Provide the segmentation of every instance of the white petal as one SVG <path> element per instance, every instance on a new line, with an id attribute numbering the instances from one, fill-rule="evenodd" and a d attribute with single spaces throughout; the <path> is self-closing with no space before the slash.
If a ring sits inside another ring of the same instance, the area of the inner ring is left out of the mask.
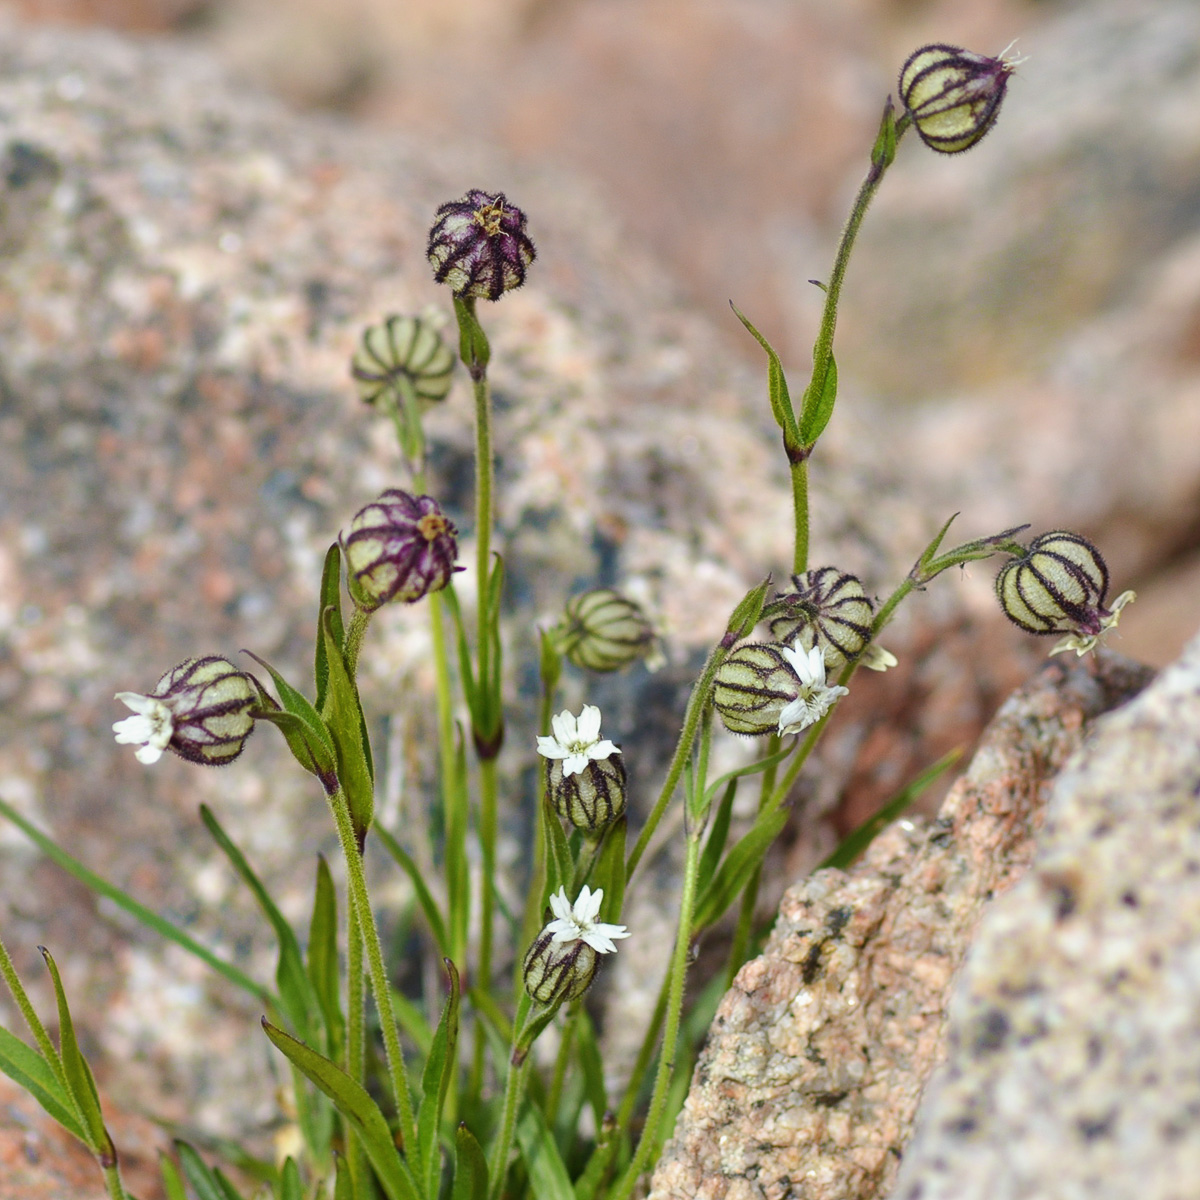
<path id="1" fill-rule="evenodd" d="M 584 705 L 576 724 L 576 733 L 578 741 L 590 745 L 598 740 L 601 724 L 601 713 L 599 707 L 592 705 Z"/>
<path id="2" fill-rule="evenodd" d="M 549 904 L 556 918 L 563 920 L 571 919 L 572 909 L 563 887 L 556 892 L 549 897 Z"/>
<path id="3" fill-rule="evenodd" d="M 140 714 L 148 714 L 162 703 L 154 698 L 131 692 L 119 692 L 113 697 L 120 701 L 133 711 Z"/>
<path id="4" fill-rule="evenodd" d="M 138 714 L 113 723 L 112 727 L 117 743 L 142 745 L 150 742 L 154 732 L 154 726 L 147 716 Z"/>
<path id="5" fill-rule="evenodd" d="M 589 885 L 584 885 L 574 905 L 574 916 L 581 926 L 591 924 L 598 914 L 603 900 L 603 888 L 591 893 Z"/>
<path id="6" fill-rule="evenodd" d="M 582 940 L 600 954 L 615 953 L 616 948 L 610 939 L 594 929 L 589 929 L 583 933 Z"/>
<path id="7" fill-rule="evenodd" d="M 589 760 L 587 753 L 564 753 L 563 770 L 563 778 L 568 778 L 574 774 L 581 772 L 586 768 Z"/>
<path id="8" fill-rule="evenodd" d="M 554 737 L 544 736 L 537 736 L 537 752 L 548 759 L 561 759 L 566 757 L 569 753 Z"/>
<path id="9" fill-rule="evenodd" d="M 864 650 L 859 661 L 863 667 L 872 670 L 882 672 L 898 665 L 898 660 L 895 655 L 876 643 L 871 642 Z"/>
<path id="10" fill-rule="evenodd" d="M 567 746 L 577 740 L 576 733 L 576 720 L 569 710 L 565 710 L 552 718 L 551 723 L 554 736 L 560 745 Z"/>
<path id="11" fill-rule="evenodd" d="M 611 755 L 615 753 L 620 753 L 620 749 L 615 744 L 608 740 L 603 740 L 589 746 L 588 753 L 589 757 L 594 760 L 601 760 L 606 759 Z"/>
<path id="12" fill-rule="evenodd" d="M 778 728 L 780 736 L 786 736 L 797 733 L 814 723 L 819 718 L 812 705 L 802 697 L 798 697 L 783 708 L 779 716 Z"/>
<path id="13" fill-rule="evenodd" d="M 152 764 L 161 758 L 163 751 L 155 745 L 151 744 L 147 744 L 142 746 L 134 753 L 139 762 L 148 765 Z"/>
<path id="14" fill-rule="evenodd" d="M 547 925 L 544 932 L 553 933 L 552 941 L 561 944 L 580 940 L 581 931 L 576 923 L 572 920 L 556 920 Z"/>

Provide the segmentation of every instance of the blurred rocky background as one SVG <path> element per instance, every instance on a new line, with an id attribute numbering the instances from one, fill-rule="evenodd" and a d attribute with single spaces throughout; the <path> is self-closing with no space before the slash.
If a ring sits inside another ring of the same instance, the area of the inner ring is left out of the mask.
<path id="1" fill-rule="evenodd" d="M 838 328 L 843 401 L 815 467 L 815 564 L 834 560 L 887 589 L 951 511 L 963 539 L 1022 522 L 1079 528 L 1105 548 L 1117 587 L 1139 589 L 1114 645 L 1156 666 L 1173 660 L 1200 617 L 1200 12 L 1191 0 L 842 0 L 474 0 L 27 2 L 0 11 L 0 794 L 87 861 L 267 978 L 271 951 L 254 911 L 197 826 L 196 804 L 210 802 L 301 923 L 316 850 L 332 846 L 318 796 L 288 770 L 269 730 L 226 772 L 205 772 L 173 760 L 148 773 L 110 741 L 114 690 L 147 690 L 160 672 L 191 653 L 253 649 L 304 680 L 320 554 L 357 506 L 402 478 L 386 428 L 355 401 L 344 366 L 362 326 L 389 312 L 446 306 L 422 260 L 432 208 L 472 186 L 502 187 L 528 211 L 541 254 L 528 287 L 486 313 L 496 344 L 503 527 L 513 580 L 512 663 L 567 591 L 595 581 L 634 585 L 664 623 L 673 665 L 591 686 L 635 774 L 635 805 L 652 793 L 695 662 L 743 588 L 789 561 L 787 482 L 763 397 L 761 355 L 726 310 L 731 297 L 776 342 L 799 380 L 818 314 L 818 289 L 898 63 L 921 41 L 945 40 L 996 53 L 1015 37 L 1026 56 L 996 130 L 969 155 L 943 160 L 908 139 L 865 227 Z M 0 919 L 26 976 L 39 976 L 38 942 L 59 952 L 106 1089 L 122 1106 L 163 1112 L 191 1133 L 272 1135 L 271 1060 L 242 1001 L 71 883 L 8 828 L 0 829 Z M 888 639 L 901 668 L 859 683 L 797 803 L 797 818 L 771 874 L 770 901 L 906 780 L 952 745 L 967 745 L 1045 651 L 1003 624 L 985 566 L 942 581 L 912 603 Z M 395 697 L 426 686 L 422 613 L 381 617 L 367 683 L 386 757 L 385 820 L 418 811 L 427 777 L 422 720 Z M 431 427 L 437 487 L 469 536 L 469 404 L 461 386 Z M 517 846 L 531 755 L 519 727 L 505 752 Z M 402 915 L 410 901 L 379 862 L 380 897 Z M 622 989 L 652 988 L 630 940 Z M 647 895 L 630 921 L 650 919 L 661 898 Z M 397 949 L 417 946 L 401 915 Z"/>

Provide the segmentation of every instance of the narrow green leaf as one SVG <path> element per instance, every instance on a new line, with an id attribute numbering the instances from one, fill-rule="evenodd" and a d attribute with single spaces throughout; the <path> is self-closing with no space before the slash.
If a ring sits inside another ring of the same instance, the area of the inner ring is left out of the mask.
<path id="1" fill-rule="evenodd" d="M 781 807 L 761 814 L 752 828 L 731 850 L 697 904 L 692 928 L 698 931 L 711 925 L 718 920 L 741 891 L 753 872 L 760 864 L 770 846 L 786 824 L 789 813 L 786 808 Z"/>
<path id="2" fill-rule="evenodd" d="M 490 347 L 486 335 L 475 314 L 473 298 L 464 299 L 455 294 L 454 299 L 454 308 L 460 334 L 460 356 L 472 378 L 477 380 L 484 376 L 490 356 Z"/>
<path id="3" fill-rule="evenodd" d="M 902 814 L 921 794 L 925 789 L 962 756 L 962 748 L 956 748 L 945 755 L 922 772 L 865 822 L 846 836 L 826 859 L 820 863 L 818 869 L 831 868 L 848 869 L 876 836 L 889 824 L 899 818 Z"/>
<path id="4" fill-rule="evenodd" d="M 191 1145 L 181 1140 L 176 1140 L 175 1145 L 185 1177 L 195 1192 L 199 1200 L 243 1200 L 224 1178 L 212 1170 L 204 1163 L 199 1154 Z"/>
<path id="5" fill-rule="evenodd" d="M 355 1200 L 353 1181 L 351 1177 L 351 1171 L 347 1158 L 339 1156 L 335 1162 L 335 1177 L 334 1200 Z"/>
<path id="6" fill-rule="evenodd" d="M 55 863 L 98 895 L 104 896 L 149 928 L 188 951 L 236 986 L 267 1003 L 274 1003 L 275 999 L 269 989 L 255 982 L 233 965 L 222 960 L 183 931 L 136 901 L 65 852 L 4 801 L 0 799 L 0 815 L 12 822 Z"/>
<path id="7" fill-rule="evenodd" d="M 785 435 L 791 434 L 793 442 L 799 438 L 794 411 L 781 361 L 769 342 L 731 301 L 730 306 L 739 320 L 765 351 L 768 357 L 768 385 L 769 401 L 775 421 Z"/>
<path id="8" fill-rule="evenodd" d="M 323 711 L 327 688 L 329 670 L 327 640 L 320 635 L 325 612 L 332 611 L 331 623 L 333 639 L 339 651 L 344 645 L 344 627 L 341 609 L 341 556 L 339 544 L 335 542 L 328 550 L 323 565 L 318 612 L 318 635 L 315 648 L 315 660 L 316 710 Z"/>
<path id="9" fill-rule="evenodd" d="M 275 685 L 284 711 L 299 719 L 303 723 L 306 742 L 310 753 L 319 770 L 332 770 L 335 759 L 335 747 L 328 730 L 318 711 L 304 695 L 290 684 L 274 667 L 253 652 L 246 650 L 246 654 L 267 671 Z M 288 728 L 280 724 L 281 731 L 287 738 Z"/>
<path id="10" fill-rule="evenodd" d="M 494 1032 L 499 1043 L 506 1047 L 511 1045 L 513 1032 L 511 1024 L 491 994 L 477 987 L 473 987 L 467 991 L 476 1012 Z M 526 993 L 522 990 L 521 995 L 523 1000 Z"/>
<path id="11" fill-rule="evenodd" d="M 336 892 L 325 856 L 318 855 L 312 917 L 310 924 L 307 957 L 307 974 L 318 1002 L 325 1027 L 328 1053 L 335 1059 L 340 1057 L 344 1034 L 344 1019 L 340 1002 L 340 976 L 337 943 L 337 907 Z"/>
<path id="12" fill-rule="evenodd" d="M 338 777 L 344 790 L 355 831 L 361 845 L 372 823 L 374 803 L 373 773 L 371 768 L 369 744 L 364 737 L 364 719 L 357 689 L 346 669 L 345 662 L 334 638 L 332 611 L 326 610 L 321 629 L 327 642 L 329 669 L 326 713 L 327 723 L 337 755 Z"/>
<path id="13" fill-rule="evenodd" d="M 759 773 L 781 761 L 793 753 L 794 747 L 789 746 L 773 754 L 757 760 L 749 765 L 729 771 L 721 775 L 708 786 L 706 793 L 706 803 L 710 804 L 715 795 L 732 780 Z"/>
<path id="14" fill-rule="evenodd" d="M 298 1167 L 294 1160 L 289 1156 L 285 1161 L 281 1175 L 280 1184 L 278 1191 L 278 1200 L 304 1200 L 302 1182 Z"/>
<path id="15" fill-rule="evenodd" d="M 456 1157 L 455 1170 L 451 1200 L 486 1200 L 488 1192 L 488 1167 L 486 1158 L 477 1140 L 464 1123 L 459 1123 L 455 1134 Z"/>
<path id="16" fill-rule="evenodd" d="M 244 1196 L 237 1190 L 225 1174 L 218 1168 L 213 1168 L 213 1176 L 222 1194 L 224 1200 L 247 1200 Z"/>
<path id="17" fill-rule="evenodd" d="M 547 797 L 543 797 L 542 802 L 545 806 L 546 850 L 546 879 L 543 903 L 561 887 L 569 887 L 573 880 L 574 868 L 573 859 L 561 821 Z"/>
<path id="18" fill-rule="evenodd" d="M 926 570 L 936 554 L 950 527 L 959 514 L 955 513 L 946 521 L 925 549 L 918 560 L 918 567 L 922 573 Z"/>
<path id="19" fill-rule="evenodd" d="M 376 837 L 409 878 L 413 886 L 420 906 L 442 957 L 448 957 L 450 950 L 443 918 L 418 866 L 398 842 L 383 826 L 375 826 Z"/>
<path id="20" fill-rule="evenodd" d="M 584 1082 L 585 1095 L 591 1107 L 597 1128 L 601 1127 L 608 1103 L 603 1064 L 598 1041 L 593 1023 L 585 1007 L 581 1007 L 577 1020 L 576 1033 L 576 1051 Z"/>
<path id="21" fill-rule="evenodd" d="M 831 418 L 837 398 L 838 374 L 835 360 L 831 352 L 823 378 L 819 381 L 814 378 L 804 396 L 800 426 L 800 438 L 805 448 L 811 448 L 819 438 Z"/>
<path id="22" fill-rule="evenodd" d="M 605 922 L 618 923 L 623 905 L 626 881 L 625 851 L 627 821 L 623 814 L 618 820 L 608 827 L 604 834 L 604 840 L 593 874 L 593 891 L 600 887 L 604 893 L 600 917 Z"/>
<path id="23" fill-rule="evenodd" d="M 738 783 L 737 778 L 728 780 L 725 792 L 717 808 L 698 866 L 697 881 L 697 894 L 703 896 L 713 877 L 726 845 Z"/>
<path id="24" fill-rule="evenodd" d="M 471 877 L 467 846 L 470 802 L 464 732 L 459 725 L 453 757 L 453 775 L 446 783 L 446 805 L 445 862 L 450 942 L 453 953 L 447 956 L 457 961 L 463 961 L 467 950 L 469 920 L 471 908 Z"/>
<path id="25" fill-rule="evenodd" d="M 399 1027 L 406 1033 L 416 1046 L 422 1057 L 427 1056 L 433 1046 L 434 1031 L 422 1010 L 423 1009 L 394 988 L 390 989 L 394 1012 Z"/>
<path id="26" fill-rule="evenodd" d="M 479 714 L 479 695 L 469 643 L 456 591 L 453 582 L 439 594 L 443 597 L 454 624 L 461 683 L 468 710 L 471 715 L 473 725 L 477 722 Z"/>
<path id="27" fill-rule="evenodd" d="M 383 1114 L 363 1086 L 334 1063 L 264 1019 L 262 1025 L 272 1043 L 287 1057 L 322 1091 L 326 1094 L 355 1130 L 389 1200 L 419 1200 L 419 1190 L 407 1165 L 398 1152 Z"/>
<path id="28" fill-rule="evenodd" d="M 269 722 L 279 729 L 298 764 L 304 769 L 321 780 L 327 791 L 336 778 L 336 762 L 331 749 L 327 749 L 322 739 L 314 736 L 312 730 L 302 719 L 282 709 L 271 709 L 264 706 L 257 713 L 258 718 Z"/>
<path id="29" fill-rule="evenodd" d="M 440 1173 L 439 1135 L 446 1096 L 457 1068 L 455 1053 L 458 1033 L 460 993 L 458 973 L 450 959 L 444 959 L 449 978 L 450 992 L 443 1010 L 424 1069 L 422 1083 L 423 1093 L 418 1115 L 418 1156 L 426 1196 L 437 1196 Z"/>
<path id="30" fill-rule="evenodd" d="M 890 95 L 886 102 L 879 131 L 871 152 L 870 159 L 873 167 L 880 171 L 885 170 L 894 160 L 896 152 L 897 134 L 894 107 Z"/>
<path id="31" fill-rule="evenodd" d="M 188 1200 L 183 1180 L 174 1164 L 164 1153 L 160 1152 L 159 1159 L 161 1173 L 166 1200 Z"/>
<path id="32" fill-rule="evenodd" d="M 115 1149 L 104 1125 L 97 1088 L 90 1069 L 79 1048 L 61 977 L 54 959 L 44 947 L 38 947 L 51 975 L 58 1010 L 60 1053 L 68 1086 L 76 1106 L 82 1114 L 87 1131 L 86 1144 L 100 1158 L 115 1161 Z"/>
<path id="33" fill-rule="evenodd" d="M 742 639 L 750 635 L 758 622 L 764 606 L 766 595 L 773 581 L 769 575 L 762 583 L 749 590 L 732 612 L 727 623 L 727 631 L 723 643 Z"/>
<path id="34" fill-rule="evenodd" d="M 566 1167 L 563 1162 L 556 1143 L 541 1111 L 534 1104 L 526 1104 L 517 1123 L 516 1137 L 529 1178 L 529 1184 L 535 1200 L 575 1200 L 575 1194 Z"/>
<path id="35" fill-rule="evenodd" d="M 275 977 L 282 1007 L 300 1038 L 311 1038 L 311 1029 L 320 1012 L 319 1000 L 305 970 L 299 943 L 292 929 L 238 847 L 232 841 L 208 806 L 201 804 L 200 815 L 206 828 L 242 880 L 251 891 L 275 933 L 279 951 Z"/>
<path id="36" fill-rule="evenodd" d="M 0 1070 L 32 1095 L 46 1112 L 65 1129 L 85 1144 L 89 1144 L 89 1137 L 74 1114 L 69 1097 L 48 1063 L 38 1052 L 8 1030 L 0 1026 Z"/>

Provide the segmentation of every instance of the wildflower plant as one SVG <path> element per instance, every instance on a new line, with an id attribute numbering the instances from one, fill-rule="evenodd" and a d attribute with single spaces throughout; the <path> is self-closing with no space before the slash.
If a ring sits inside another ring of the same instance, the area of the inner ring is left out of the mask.
<path id="1" fill-rule="evenodd" d="M 857 231 L 905 133 L 912 127 L 933 151 L 956 154 L 977 142 L 996 121 L 1013 64 L 938 44 L 916 51 L 901 71 L 899 112 L 890 98 L 829 277 L 809 380 L 795 401 L 778 355 L 745 315 L 733 310 L 767 355 L 767 395 L 791 472 L 793 553 L 779 590 L 766 577 L 736 605 L 690 692 L 673 755 L 630 847 L 625 754 L 602 733 L 600 708 L 559 709 L 563 669 L 610 673 L 658 653 L 658 639 L 642 608 L 616 588 L 565 597 L 562 618 L 540 633 L 538 739 L 524 751 L 537 770 L 536 814 L 522 911 L 498 906 L 499 752 L 507 732 L 500 629 L 505 567 L 495 548 L 490 346 L 478 308 L 523 283 L 536 258 L 525 215 L 502 194 L 476 190 L 437 209 L 427 248 L 435 279 L 448 287 L 475 407 L 474 605 L 459 596 L 457 528 L 428 491 L 422 416 L 447 395 L 455 355 L 427 317 L 390 317 L 367 331 L 350 367 L 363 399 L 393 421 L 409 480 L 348 517 L 318 579 L 313 683 L 302 687 L 253 654 L 246 670 L 221 657 L 195 657 L 168 671 L 148 693 L 117 692 L 130 711 L 113 729 L 149 768 L 167 750 L 205 766 L 232 761 L 257 723 L 274 724 L 327 803 L 346 864 L 346 892 L 339 896 L 327 863 L 318 859 L 307 935 L 293 929 L 211 810 L 201 819 L 262 908 L 279 944 L 274 984 L 259 983 L 73 859 L 5 804 L 0 809 L 60 865 L 255 997 L 264 1007 L 263 1030 L 290 1069 L 298 1147 L 280 1163 L 240 1156 L 274 1200 L 516 1200 L 629 1200 L 668 1137 L 693 1062 L 683 1034 L 685 983 L 696 937 L 734 912 L 724 982 L 752 952 L 756 895 L 765 854 L 786 823 L 791 789 L 862 665 L 882 671 L 897 662 L 876 640 L 902 602 L 954 565 L 1007 554 L 996 588 L 1005 613 L 1032 634 L 1065 633 L 1061 648 L 1086 653 L 1115 622 L 1128 593 L 1106 607 L 1109 573 L 1098 551 L 1080 536 L 1056 530 L 1023 545 L 1019 527 L 944 549 L 948 519 L 882 601 L 836 564 L 811 568 L 808 465 L 836 408 L 839 379 L 833 349 L 839 300 Z M 374 614 L 391 602 L 424 606 L 435 678 L 437 879 L 420 868 L 410 841 L 376 821 L 374 757 L 356 678 Z M 682 806 L 683 863 L 673 943 L 631 1075 L 619 1082 L 603 1067 L 602 1032 L 585 998 L 622 940 L 640 935 L 620 922 L 625 898 L 671 805 Z M 112 1200 L 128 1196 L 52 956 L 44 954 L 57 1000 L 58 1045 L 48 1034 L 0 944 L 0 969 L 32 1034 L 33 1046 L 0 1029 L 0 1068 L 27 1087 L 54 1118 L 94 1152 Z M 367 879 L 365 849 L 374 840 L 408 879 L 447 982 L 440 1013 L 398 995 Z M 248 1195 L 184 1141 L 161 1167 L 168 1197 L 231 1200 Z M 714 717 L 735 733 L 763 737 L 751 764 L 712 779 L 710 765 Z M 734 797 L 756 775 L 759 801 L 750 828 L 733 837 Z M 943 759 L 899 796 L 892 812 L 949 763 Z M 862 848 L 870 834 L 852 835 L 836 864 Z M 531 1053 L 551 1025 L 558 1034 L 548 1054 Z M 469 718 L 469 738 L 454 720 L 460 700 Z"/>

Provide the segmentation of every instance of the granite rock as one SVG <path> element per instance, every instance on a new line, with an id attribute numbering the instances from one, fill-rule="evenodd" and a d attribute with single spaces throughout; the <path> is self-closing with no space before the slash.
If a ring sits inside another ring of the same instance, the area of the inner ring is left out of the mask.
<path id="1" fill-rule="evenodd" d="M 985 913 L 948 1007 L 948 1059 L 930 1082 L 892 1200 L 1025 1200 L 1030 1197 L 1060 1200 L 1181 1200 L 1194 1195 L 1200 1174 L 1200 1021 L 1196 1001 L 1200 979 L 1200 642 L 1196 641 L 1133 702 L 1096 722 L 1084 748 L 1072 758 L 1055 782 L 1033 866 L 1023 880 Z"/>
<path id="2" fill-rule="evenodd" d="M 893 1183 L 927 1079 L 946 1053 L 946 1007 L 952 983 L 983 915 L 1027 873 L 1043 821 L 1047 796 L 1064 762 L 1086 742 L 1097 743 L 1099 717 L 1144 686 L 1150 673 L 1125 660 L 1105 654 L 1094 673 L 1087 665 L 1055 663 L 1009 699 L 988 728 L 975 758 L 932 822 L 903 820 L 886 829 L 850 871 L 820 870 L 787 891 L 765 953 L 742 968 L 718 1010 L 677 1126 L 652 1180 L 651 1200 L 785 1200 L 867 1200 L 881 1195 Z"/>

